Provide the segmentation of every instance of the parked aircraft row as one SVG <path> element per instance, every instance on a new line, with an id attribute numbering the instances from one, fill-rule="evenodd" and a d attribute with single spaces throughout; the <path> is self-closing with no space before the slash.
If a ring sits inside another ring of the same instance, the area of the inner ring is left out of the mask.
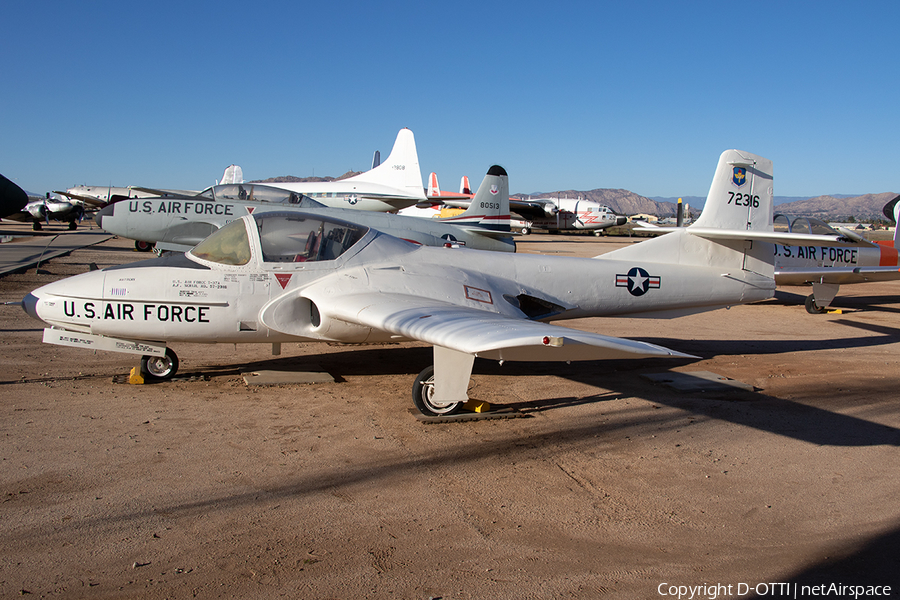
<path id="1" fill-rule="evenodd" d="M 170 345 L 179 342 L 271 343 L 276 354 L 283 342 L 367 342 L 417 340 L 434 346 L 434 362 L 413 381 L 413 399 L 419 410 L 428 415 L 453 413 L 467 400 L 466 389 L 475 359 L 565 361 L 631 357 L 687 355 L 660 346 L 584 332 L 549 323 L 556 320 L 618 315 L 666 318 L 770 298 L 775 290 L 775 245 L 847 249 L 843 236 L 776 231 L 773 225 L 772 161 L 747 152 L 728 150 L 720 156 L 703 215 L 689 227 L 590 259 L 479 251 L 453 244 L 435 247 L 417 245 L 372 228 L 318 212 L 293 211 L 253 212 L 222 227 L 188 252 L 75 276 L 35 289 L 22 301 L 27 314 L 46 323 L 44 342 L 138 354 L 148 375 L 165 379 L 177 372 L 178 360 Z M 479 189 L 509 190 L 506 173 L 493 167 Z"/>
<path id="2" fill-rule="evenodd" d="M 514 252 L 515 244 L 511 235 L 508 190 L 496 184 L 490 185 L 482 184 L 467 210 L 458 216 L 429 220 L 385 213 L 328 207 L 306 196 L 270 185 L 246 184 L 216 185 L 203 195 L 174 199 L 164 197 L 127 200 L 106 206 L 95 215 L 95 223 L 106 231 L 120 236 L 154 244 L 158 250 L 186 252 L 218 229 L 245 215 L 274 211 L 296 211 L 314 215 L 328 215 L 420 244 L 431 245 L 458 244 L 477 249 Z M 497 181 L 491 177 L 506 174 L 502 167 L 493 166 L 484 181 Z"/>

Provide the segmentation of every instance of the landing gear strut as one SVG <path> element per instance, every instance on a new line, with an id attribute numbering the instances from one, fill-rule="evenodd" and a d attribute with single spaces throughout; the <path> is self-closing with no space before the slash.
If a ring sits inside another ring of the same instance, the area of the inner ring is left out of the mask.
<path id="1" fill-rule="evenodd" d="M 172 378 L 176 373 L 178 369 L 179 363 L 177 356 L 170 348 L 166 348 L 165 356 L 144 355 L 141 360 L 141 373 L 147 378 L 153 380 L 167 380 Z"/>
<path id="2" fill-rule="evenodd" d="M 433 399 L 435 387 L 434 386 L 434 366 L 432 365 L 423 370 L 417 377 L 413 385 L 412 392 L 413 400 L 418 410 L 423 414 L 427 416 L 441 416 L 450 415 L 458 412 L 463 404 L 463 402 L 459 401 L 448 403 L 435 402 Z"/>

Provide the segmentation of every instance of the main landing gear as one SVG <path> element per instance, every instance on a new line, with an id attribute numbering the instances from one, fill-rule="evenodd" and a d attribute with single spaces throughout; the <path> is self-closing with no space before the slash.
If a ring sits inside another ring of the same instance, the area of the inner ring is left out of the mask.
<path id="1" fill-rule="evenodd" d="M 460 401 L 448 403 L 437 402 L 433 400 L 434 392 L 434 366 L 432 365 L 423 370 L 416 378 L 412 388 L 412 394 L 415 405 L 420 412 L 427 416 L 441 416 L 452 415 L 459 411 L 464 402 Z"/>
<path id="2" fill-rule="evenodd" d="M 161 381 L 171 379 L 176 373 L 178 369 L 179 363 L 177 355 L 168 347 L 164 356 L 144 355 L 141 360 L 141 372 L 146 379 Z"/>
<path id="3" fill-rule="evenodd" d="M 813 314 L 821 314 L 826 312 L 826 307 L 818 307 L 816 303 L 814 294 L 811 294 L 805 298 L 805 306 L 808 313 Z"/>

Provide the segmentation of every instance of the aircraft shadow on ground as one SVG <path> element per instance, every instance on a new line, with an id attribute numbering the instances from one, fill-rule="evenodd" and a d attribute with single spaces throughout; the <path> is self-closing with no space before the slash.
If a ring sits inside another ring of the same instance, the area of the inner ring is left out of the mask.
<path id="1" fill-rule="evenodd" d="M 900 544 L 900 528 L 895 528 L 850 547 L 845 545 L 832 551 L 833 556 L 807 568 L 779 580 L 788 583 L 791 597 L 793 597 L 794 585 L 797 584 L 797 597 L 808 598 L 816 595 L 821 596 L 853 597 L 852 594 L 802 594 L 803 586 L 828 586 L 832 584 L 852 586 L 891 586 L 891 593 L 884 596 L 894 596 L 900 587 L 900 553 L 896 552 Z M 750 594 L 747 598 L 772 597 L 774 589 L 770 589 L 768 594 Z M 873 597 L 873 594 L 861 594 L 857 597 Z"/>
<path id="2" fill-rule="evenodd" d="M 900 308 L 896 307 L 900 302 L 900 295 L 842 296 L 839 292 L 828 309 L 842 309 L 856 311 L 881 312 L 900 313 Z M 803 308 L 801 315 L 806 315 L 804 306 L 806 295 L 799 294 L 780 290 L 776 290 L 773 298 L 755 303 L 761 305 L 796 306 Z M 809 315 L 809 319 L 815 319 L 820 315 Z"/>
<path id="3" fill-rule="evenodd" d="M 556 376 L 599 388 L 598 393 L 579 398 L 548 395 L 531 400 L 504 403 L 493 401 L 497 406 L 513 408 L 525 413 L 533 413 L 630 397 L 636 397 L 700 415 L 824 446 L 900 446 L 900 430 L 863 419 L 760 393 L 744 391 L 717 393 L 679 393 L 638 378 L 639 373 L 664 372 L 691 364 L 691 359 L 652 359 L 585 361 L 571 364 L 543 362 L 537 363 L 511 362 L 501 365 L 495 361 L 480 360 L 475 363 L 473 378 L 487 375 L 514 378 L 545 376 Z M 320 368 L 328 372 L 339 381 L 348 377 L 374 375 L 406 375 L 412 386 L 412 377 L 433 360 L 431 347 L 377 347 L 291 357 L 273 358 L 240 365 L 226 365 L 204 369 L 204 375 L 230 375 L 259 370 L 298 370 Z M 894 343 L 883 336 L 807 342 L 787 341 L 742 341 L 724 340 L 693 342 L 697 346 L 687 350 L 702 354 L 702 348 L 717 348 L 716 354 L 768 354 L 825 348 L 849 348 L 878 343 Z M 866 392 L 874 397 L 894 393 L 891 382 L 878 381 Z M 890 333 L 893 328 L 865 325 L 869 329 Z M 646 340 L 671 347 L 673 340 Z M 830 395 L 839 393 L 830 388 L 825 392 Z M 477 387 L 471 396 L 477 399 Z M 534 390 L 539 397 L 542 390 Z"/>

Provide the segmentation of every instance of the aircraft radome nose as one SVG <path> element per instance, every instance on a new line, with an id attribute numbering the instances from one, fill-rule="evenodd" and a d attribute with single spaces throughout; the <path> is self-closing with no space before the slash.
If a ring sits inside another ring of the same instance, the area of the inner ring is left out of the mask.
<path id="1" fill-rule="evenodd" d="M 39 300 L 39 298 L 31 293 L 28 293 L 23 299 L 22 304 L 24 311 L 30 316 L 39 321 L 43 321 L 38 315 L 36 309 L 36 305 Z"/>
<path id="2" fill-rule="evenodd" d="M 94 217 L 94 220 L 97 226 L 101 228 L 103 227 L 102 222 L 103 216 L 108 216 L 113 214 L 114 206 L 111 204 L 104 207 L 97 212 Z"/>

